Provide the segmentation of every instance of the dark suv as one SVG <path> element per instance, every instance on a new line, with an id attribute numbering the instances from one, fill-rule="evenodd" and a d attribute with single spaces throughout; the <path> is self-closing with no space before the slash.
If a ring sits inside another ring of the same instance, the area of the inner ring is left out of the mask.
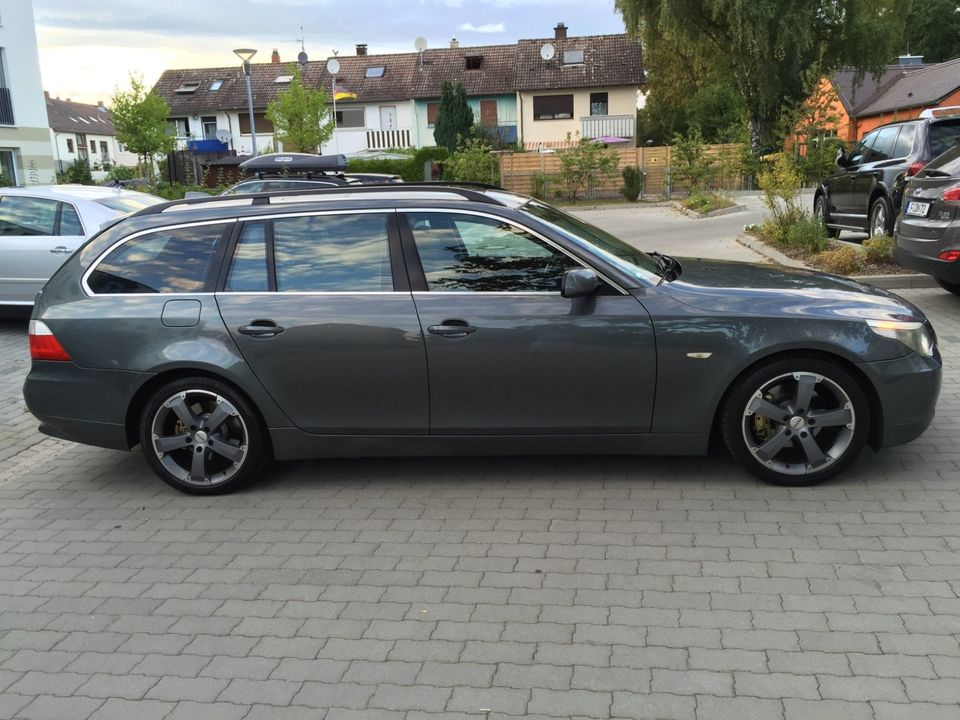
<path id="1" fill-rule="evenodd" d="M 960 137 L 960 117 L 935 115 L 930 111 L 924 111 L 918 119 L 887 124 L 870 132 L 846 155 L 838 150 L 837 161 L 839 172 L 821 182 L 815 193 L 814 212 L 825 224 L 831 237 L 837 237 L 841 230 L 866 232 L 871 236 L 892 235 L 894 219 L 900 212 L 904 182 L 916 174 L 930 161 L 954 145 Z"/>

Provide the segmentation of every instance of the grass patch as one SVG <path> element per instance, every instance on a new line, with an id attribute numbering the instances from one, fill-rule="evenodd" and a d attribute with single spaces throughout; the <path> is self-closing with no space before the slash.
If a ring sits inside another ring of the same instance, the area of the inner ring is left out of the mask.
<path id="1" fill-rule="evenodd" d="M 687 209 L 703 214 L 706 214 L 718 210 L 732 207 L 736 204 L 732 199 L 720 193 L 695 191 L 680 203 Z"/>

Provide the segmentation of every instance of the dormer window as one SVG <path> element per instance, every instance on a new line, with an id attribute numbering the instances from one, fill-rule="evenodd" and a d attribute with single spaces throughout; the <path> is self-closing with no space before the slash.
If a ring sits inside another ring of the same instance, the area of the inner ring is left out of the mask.
<path id="1" fill-rule="evenodd" d="M 195 92 L 199 88 L 201 83 L 198 81 L 191 81 L 187 82 L 183 82 L 175 91 L 176 93 L 183 94 L 189 94 Z"/>
<path id="2" fill-rule="evenodd" d="M 274 83 L 290 83 L 294 77 L 292 75 L 280 75 L 275 78 Z"/>
<path id="3" fill-rule="evenodd" d="M 221 89 L 223 82 L 222 80 L 216 80 L 211 83 L 210 87 L 210 91 L 218 91 Z"/>
<path id="4" fill-rule="evenodd" d="M 483 60 L 483 56 L 479 55 L 472 56 L 465 56 L 465 70 L 477 70 L 481 69 Z"/>
<path id="5" fill-rule="evenodd" d="M 365 78 L 380 78 L 384 76 L 385 68 L 384 66 L 377 66 L 375 67 L 370 67 L 366 69 L 365 74 Z"/>
<path id="6" fill-rule="evenodd" d="M 563 65 L 575 65 L 584 63 L 584 51 L 582 50 L 565 50 L 563 53 Z"/>

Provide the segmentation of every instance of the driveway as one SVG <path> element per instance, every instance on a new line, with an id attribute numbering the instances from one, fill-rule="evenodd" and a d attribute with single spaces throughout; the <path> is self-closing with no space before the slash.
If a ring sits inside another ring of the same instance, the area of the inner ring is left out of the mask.
<path id="1" fill-rule="evenodd" d="M 139 453 L 112 452 L 41 438 L 19 400 L 26 350 L 25 321 L 0 322 L 0 718 L 75 720 L 91 718 L 239 719 L 612 718 L 875 719 L 960 717 L 960 453 L 956 446 L 960 404 L 960 299 L 934 289 L 902 292 L 930 315 L 940 334 L 947 368 L 935 426 L 909 446 L 866 455 L 840 479 L 817 488 L 785 489 L 759 484 L 718 451 L 706 458 L 479 458 L 347 460 L 279 463 L 247 491 L 221 498 L 186 497 L 153 478 Z"/>

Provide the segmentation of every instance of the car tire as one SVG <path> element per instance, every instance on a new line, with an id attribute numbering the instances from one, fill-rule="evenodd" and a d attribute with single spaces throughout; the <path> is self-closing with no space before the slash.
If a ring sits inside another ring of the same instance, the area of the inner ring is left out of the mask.
<path id="1" fill-rule="evenodd" d="M 825 194 L 817 194 L 814 204 L 814 215 L 822 224 L 829 238 L 838 238 L 840 234 L 840 230 L 835 228 L 830 228 L 827 224 L 829 221 L 829 213 Z"/>
<path id="2" fill-rule="evenodd" d="M 870 208 L 868 227 L 868 234 L 870 238 L 888 235 L 892 235 L 893 223 L 893 218 L 892 209 L 890 203 L 885 196 L 881 195 L 875 199 Z"/>
<path id="3" fill-rule="evenodd" d="M 206 377 L 185 377 L 168 383 L 157 389 L 145 402 L 140 418 L 139 439 L 144 456 L 155 473 L 167 484 L 186 494 L 211 495 L 231 492 L 253 479 L 261 470 L 268 456 L 263 425 L 254 408 L 244 396 L 226 383 Z"/>
<path id="4" fill-rule="evenodd" d="M 935 278 L 936 282 L 944 289 L 953 294 L 960 296 L 960 283 L 949 282 L 939 278 Z"/>
<path id="5" fill-rule="evenodd" d="M 733 384 L 722 406 L 721 429 L 725 444 L 733 456 L 745 469 L 766 482 L 786 486 L 815 485 L 836 476 L 852 464 L 864 447 L 870 431 L 871 418 L 869 401 L 858 380 L 840 364 L 817 356 L 801 356 L 766 362 L 750 370 Z"/>

